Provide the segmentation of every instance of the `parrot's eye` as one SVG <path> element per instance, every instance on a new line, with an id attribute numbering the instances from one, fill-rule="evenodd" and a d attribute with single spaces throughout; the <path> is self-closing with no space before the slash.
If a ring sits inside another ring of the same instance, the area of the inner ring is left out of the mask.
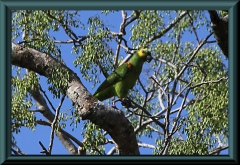
<path id="1" fill-rule="evenodd" d="M 144 50 L 142 50 L 142 54 L 145 54 L 146 51 Z"/>

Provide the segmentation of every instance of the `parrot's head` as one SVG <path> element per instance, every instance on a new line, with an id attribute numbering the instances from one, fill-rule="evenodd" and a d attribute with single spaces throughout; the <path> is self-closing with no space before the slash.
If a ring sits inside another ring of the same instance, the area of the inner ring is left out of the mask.
<path id="1" fill-rule="evenodd" d="M 140 49 L 139 51 L 138 49 L 138 54 L 140 57 L 141 58 L 145 59 L 144 60 L 144 61 L 151 62 L 152 58 L 153 59 L 151 55 L 151 52 L 149 50 L 145 49 Z"/>

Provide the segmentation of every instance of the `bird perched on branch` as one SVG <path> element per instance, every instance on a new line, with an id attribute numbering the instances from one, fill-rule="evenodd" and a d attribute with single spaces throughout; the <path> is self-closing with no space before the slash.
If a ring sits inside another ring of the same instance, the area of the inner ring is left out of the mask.
<path id="1" fill-rule="evenodd" d="M 152 58 L 150 51 L 146 49 L 138 49 L 130 59 L 129 61 L 124 63 L 114 70 L 104 81 L 98 88 L 94 94 L 93 94 L 97 99 L 101 101 L 105 100 L 114 96 L 117 96 L 121 101 L 122 99 L 122 104 L 126 104 L 125 106 L 129 105 L 129 103 L 127 103 L 127 99 L 126 99 L 129 89 L 132 89 L 136 82 L 142 70 L 142 67 L 145 61 L 149 62 L 153 59 Z"/>

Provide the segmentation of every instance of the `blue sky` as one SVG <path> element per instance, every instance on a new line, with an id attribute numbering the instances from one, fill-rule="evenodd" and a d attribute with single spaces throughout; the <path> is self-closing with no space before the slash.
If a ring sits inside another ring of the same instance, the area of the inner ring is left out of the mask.
<path id="1" fill-rule="evenodd" d="M 17 143 L 21 150 L 27 154 L 39 154 L 42 149 L 38 142 L 41 141 L 46 148 L 49 146 L 50 138 L 51 127 L 37 125 L 34 132 L 26 128 L 22 127 L 21 132 L 15 135 Z M 82 78 L 78 67 L 74 67 L 73 61 L 75 60 L 76 56 L 75 54 L 71 54 L 72 48 L 72 44 L 63 44 L 61 47 L 62 57 L 68 67 L 74 71 L 80 78 L 83 83 L 90 93 L 93 93 L 99 85 L 98 83 L 94 89 L 92 89 L 92 84 L 86 81 Z M 111 30 L 118 32 L 120 24 L 122 20 L 120 13 L 114 13 L 106 16 L 102 15 L 101 18 L 106 21 L 104 22 L 112 26 Z M 55 136 L 52 150 L 52 154 L 69 154 L 67 150 L 63 146 L 56 136 Z M 82 142 L 83 138 L 81 134 L 83 121 L 81 122 L 76 129 L 75 127 L 73 132 L 72 130 L 73 126 L 69 126 L 68 122 L 65 130 L 77 138 Z M 99 14 L 99 11 L 85 11 L 80 13 L 81 15 L 81 22 L 86 23 L 89 16 L 91 16 Z M 51 33 L 51 35 L 55 35 L 56 40 L 61 40 L 65 41 L 69 39 L 69 38 L 61 28 L 56 36 L 55 33 Z M 47 91 L 46 78 L 42 77 L 41 78 L 42 85 L 41 83 L 42 88 L 47 94 L 51 99 L 52 97 L 51 93 Z M 70 108 L 71 108 L 71 101 L 66 98 L 60 111 L 62 112 Z M 152 154 L 153 149 L 143 148 L 140 147 L 140 154 Z M 199 37 L 202 39 L 206 37 L 209 33 L 204 28 L 201 30 L 199 30 Z M 149 141 L 149 138 L 142 138 L 143 142 L 154 145 L 154 140 Z M 194 35 L 189 33 L 186 38 L 183 38 L 183 40 L 194 40 Z M 87 27 L 85 30 L 81 30 L 77 35 L 82 36 L 87 35 Z M 52 102 L 55 108 L 59 105 L 60 100 L 54 99 L 53 98 Z M 38 120 L 40 119 L 45 120 L 45 119 L 41 114 L 35 113 Z M 113 145 L 108 145 L 106 148 L 106 153 L 111 149 Z M 162 37 L 163 42 L 166 42 L 168 38 L 166 37 Z M 223 154 L 227 154 L 229 150 L 226 150 L 221 153 Z M 122 50 L 120 54 L 124 55 L 126 53 Z M 153 139 L 158 135 L 153 134 Z M 212 36 L 210 40 L 215 40 Z M 127 34 L 130 28 L 127 28 Z M 128 35 L 125 39 L 129 39 Z M 127 11 L 128 15 L 131 13 Z M 225 64 L 227 65 L 227 61 Z M 130 44 L 130 42 L 127 43 Z"/>

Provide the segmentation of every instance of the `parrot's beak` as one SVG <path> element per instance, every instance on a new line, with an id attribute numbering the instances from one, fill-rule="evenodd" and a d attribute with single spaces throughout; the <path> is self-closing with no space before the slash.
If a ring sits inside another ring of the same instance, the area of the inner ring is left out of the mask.
<path id="1" fill-rule="evenodd" d="M 149 64 L 153 58 L 151 55 L 151 53 L 148 53 L 147 56 L 147 60 L 146 60 Z"/>

